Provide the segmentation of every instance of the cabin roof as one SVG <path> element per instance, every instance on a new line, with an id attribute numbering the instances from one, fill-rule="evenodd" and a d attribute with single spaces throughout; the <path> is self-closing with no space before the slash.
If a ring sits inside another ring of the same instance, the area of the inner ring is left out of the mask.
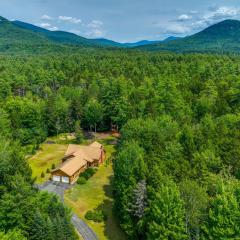
<path id="1" fill-rule="evenodd" d="M 89 162 L 91 163 L 100 158 L 103 146 L 99 143 L 95 142 L 87 146 L 83 146 L 74 144 L 70 144 L 67 149 L 67 150 L 63 159 L 67 160 L 64 162 L 57 168 L 52 171 L 53 172 L 60 170 L 65 173 L 69 176 L 71 176 L 76 172 L 83 167 Z"/>

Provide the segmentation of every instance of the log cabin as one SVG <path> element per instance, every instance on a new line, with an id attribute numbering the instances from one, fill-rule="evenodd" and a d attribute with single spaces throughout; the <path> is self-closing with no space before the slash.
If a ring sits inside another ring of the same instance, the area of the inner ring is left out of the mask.
<path id="1" fill-rule="evenodd" d="M 51 179 L 52 181 L 65 183 L 72 184 L 76 182 L 80 174 L 86 170 L 87 168 L 92 167 L 98 166 L 102 163 L 103 163 L 105 156 L 105 152 L 103 147 L 100 143 L 96 142 L 94 142 L 88 146 L 84 146 L 72 144 L 69 145 L 65 154 L 62 160 L 62 164 L 55 169 L 51 171 Z"/>

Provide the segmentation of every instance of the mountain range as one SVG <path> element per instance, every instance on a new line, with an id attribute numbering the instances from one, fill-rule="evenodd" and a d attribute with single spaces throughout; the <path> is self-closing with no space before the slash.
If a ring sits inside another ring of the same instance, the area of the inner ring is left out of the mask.
<path id="1" fill-rule="evenodd" d="M 96 48 L 131 48 L 146 51 L 159 51 L 182 52 L 201 52 L 224 53 L 240 53 L 240 21 L 236 20 L 226 20 L 211 26 L 196 34 L 182 38 L 170 37 L 164 40 L 154 41 L 143 40 L 135 43 L 121 43 L 102 38 L 98 39 L 88 39 L 72 33 L 61 31 L 51 31 L 31 24 L 19 21 L 10 21 L 0 16 L 0 53 L 16 53 L 20 52 L 33 53 L 46 53 L 58 51 L 61 52 L 67 51 L 68 52 L 83 48 L 93 49 Z"/>
<path id="2" fill-rule="evenodd" d="M 27 23 L 19 21 L 13 21 L 12 23 L 17 26 L 34 32 L 42 34 L 47 38 L 56 42 L 63 44 L 83 45 L 87 45 L 91 46 L 96 45 L 112 47 L 135 47 L 142 46 L 150 44 L 154 44 L 173 40 L 178 39 L 177 37 L 173 37 L 173 36 L 169 37 L 165 40 L 153 41 L 144 40 L 132 43 L 121 43 L 117 42 L 107 39 L 102 38 L 96 39 L 88 39 L 72 33 L 61 31 L 50 31 L 46 29 Z"/>
<path id="3" fill-rule="evenodd" d="M 153 51 L 162 51 L 185 52 L 192 52 L 227 53 L 240 53 L 240 21 L 236 20 L 225 20 L 207 28 L 202 31 L 191 36 L 188 36 L 184 38 L 175 40 L 168 42 L 153 44 L 146 46 L 141 46 L 138 48 L 142 50 Z"/>

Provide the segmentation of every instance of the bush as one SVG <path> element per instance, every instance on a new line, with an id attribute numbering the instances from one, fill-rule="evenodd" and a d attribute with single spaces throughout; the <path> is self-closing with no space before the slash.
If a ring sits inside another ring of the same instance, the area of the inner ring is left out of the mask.
<path id="1" fill-rule="evenodd" d="M 106 214 L 101 210 L 92 210 L 94 211 L 89 211 L 85 214 L 85 218 L 88 220 L 91 220 L 95 222 L 102 222 L 106 220 L 107 218 Z"/>
<path id="2" fill-rule="evenodd" d="M 50 173 L 49 167 L 46 171 L 46 173 Z"/>
<path id="3" fill-rule="evenodd" d="M 79 177 L 79 179 L 77 181 L 78 184 L 82 184 L 81 185 L 86 183 L 88 181 L 83 177 Z"/>
<path id="4" fill-rule="evenodd" d="M 87 180 L 91 177 L 97 172 L 97 168 L 88 168 L 86 171 L 81 174 L 81 177 L 83 177 Z"/>
<path id="5" fill-rule="evenodd" d="M 51 168 L 52 170 L 56 168 L 55 164 L 52 164 Z"/>
<path id="6" fill-rule="evenodd" d="M 41 178 L 44 178 L 45 176 L 44 172 L 41 173 Z"/>

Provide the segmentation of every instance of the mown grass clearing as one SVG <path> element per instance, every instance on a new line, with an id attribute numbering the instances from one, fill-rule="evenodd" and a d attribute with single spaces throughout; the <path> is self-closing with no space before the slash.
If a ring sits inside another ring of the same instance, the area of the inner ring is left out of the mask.
<path id="1" fill-rule="evenodd" d="M 36 179 L 36 183 L 42 183 L 49 179 L 50 175 L 51 174 L 46 172 L 48 168 L 51 172 L 51 168 L 53 164 L 56 166 L 61 163 L 61 160 L 67 148 L 67 144 L 52 144 L 45 143 L 41 144 L 40 149 L 36 154 L 28 160 L 29 163 L 32 170 L 32 177 Z M 45 177 L 41 177 L 41 176 L 42 171 L 45 175 Z"/>
<path id="2" fill-rule="evenodd" d="M 65 192 L 65 203 L 72 208 L 74 212 L 91 226 L 101 240 L 107 240 L 105 239 L 116 240 L 122 240 L 126 239 L 123 233 L 120 228 L 117 220 L 113 214 L 112 210 L 113 206 L 112 189 L 111 182 L 113 177 L 113 173 L 112 164 L 108 161 L 114 151 L 114 145 L 106 144 L 115 139 L 109 138 L 99 141 L 104 144 L 107 156 L 105 164 L 101 165 L 98 170 L 96 174 L 88 180 L 86 184 L 81 185 L 77 185 L 73 188 Z M 87 211 L 96 209 L 99 209 L 104 211 L 107 216 L 107 221 L 100 223 L 94 223 L 96 222 L 86 220 L 84 217 Z"/>
<path id="3" fill-rule="evenodd" d="M 116 138 L 108 134 L 96 134 L 95 140 L 103 144 L 106 151 L 106 160 L 104 164 L 100 166 L 95 175 L 88 180 L 86 184 L 82 185 L 77 185 L 65 193 L 65 202 L 74 212 L 91 226 L 98 236 L 100 240 L 126 240 L 125 236 L 120 228 L 117 220 L 112 213 L 113 203 L 111 182 L 113 177 L 113 171 L 110 159 L 115 150 Z M 38 152 L 28 160 L 33 172 L 33 177 L 36 177 L 36 183 L 42 183 L 50 178 L 50 174 L 46 173 L 47 169 L 51 170 L 52 163 L 56 166 L 61 163 L 61 160 L 67 148 L 68 144 L 74 141 L 71 137 L 67 139 L 66 134 L 62 134 L 57 137 L 48 138 L 45 143 L 41 144 Z M 92 221 L 88 221 L 84 217 L 88 210 L 100 209 L 104 211 L 107 216 L 107 221 L 100 223 L 96 223 Z M 86 139 L 82 144 L 88 144 L 95 139 Z M 45 172 L 45 178 L 41 177 L 41 172 Z"/>

